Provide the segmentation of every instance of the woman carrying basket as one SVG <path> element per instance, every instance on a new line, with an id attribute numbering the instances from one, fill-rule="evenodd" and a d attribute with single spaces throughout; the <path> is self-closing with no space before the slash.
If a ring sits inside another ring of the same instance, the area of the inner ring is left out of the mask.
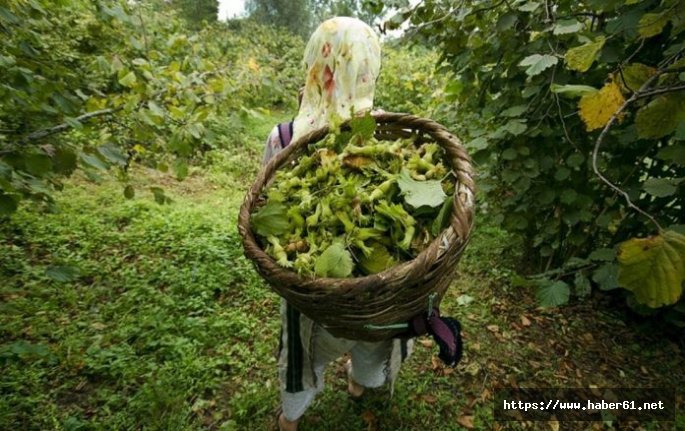
<path id="1" fill-rule="evenodd" d="M 377 36 L 368 25 L 354 18 L 338 17 L 323 22 L 312 35 L 306 47 L 304 59 L 307 75 L 299 111 L 293 122 L 275 126 L 267 140 L 264 158 L 265 164 L 290 142 L 330 123 L 333 119 L 339 121 L 372 109 L 376 82 L 380 69 L 380 44 Z M 357 341 L 336 337 L 282 300 L 281 308 L 282 331 L 278 362 L 282 409 L 277 417 L 279 430 L 296 430 L 301 417 L 316 395 L 324 386 L 324 367 L 347 352 L 352 357 L 345 367 L 348 374 L 348 390 L 352 399 L 361 397 L 365 388 L 373 388 L 394 382 L 401 364 L 410 354 L 413 343 L 412 339 L 392 339 L 376 342 Z"/>

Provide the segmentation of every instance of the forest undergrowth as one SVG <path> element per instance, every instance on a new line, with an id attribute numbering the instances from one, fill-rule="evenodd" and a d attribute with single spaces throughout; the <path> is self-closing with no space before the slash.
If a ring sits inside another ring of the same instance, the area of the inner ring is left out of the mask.
<path id="1" fill-rule="evenodd" d="M 218 150 L 209 154 L 205 165 L 193 167 L 182 183 L 172 175 L 138 167 L 132 176 L 139 191 L 162 185 L 171 201 L 160 206 L 150 191 L 126 200 L 116 179 L 105 177 L 97 184 L 78 174 L 67 182 L 54 211 L 39 211 L 26 204 L 0 230 L 0 367 L 0 429 L 55 430 L 255 430 L 270 429 L 279 400 L 275 356 L 278 346 L 278 297 L 272 293 L 243 256 L 236 227 L 239 206 L 259 167 L 263 141 L 271 125 L 287 117 L 277 111 L 250 121 L 241 151 Z M 342 359 L 328 367 L 325 389 L 302 421 L 301 430 L 538 429 L 684 429 L 685 416 L 678 414 L 676 422 L 633 423 L 541 422 L 494 422 L 492 401 L 497 387 L 683 387 L 683 346 L 638 322 L 626 323 L 626 317 L 601 304 L 612 299 L 599 293 L 587 300 L 559 308 L 538 308 L 533 289 L 511 286 L 518 243 L 490 222 L 488 213 L 480 208 L 473 237 L 460 264 L 459 274 L 443 302 L 443 314 L 455 316 L 463 323 L 465 357 L 455 369 L 443 368 L 432 340 L 419 337 L 391 395 L 388 388 L 371 391 L 361 403 L 348 400 Z"/>

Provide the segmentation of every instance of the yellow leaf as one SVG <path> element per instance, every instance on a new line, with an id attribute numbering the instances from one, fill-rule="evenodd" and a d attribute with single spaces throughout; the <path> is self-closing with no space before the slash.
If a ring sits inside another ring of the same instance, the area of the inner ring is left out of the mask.
<path id="1" fill-rule="evenodd" d="M 597 55 L 604 46 L 606 39 L 604 36 L 600 36 L 594 41 L 568 50 L 565 55 L 565 60 L 569 69 L 584 72 L 588 70 L 594 61 Z"/>
<path id="2" fill-rule="evenodd" d="M 666 13 L 662 12 L 660 13 L 648 13 L 642 16 L 640 20 L 638 25 L 638 29 L 640 36 L 647 38 L 660 34 L 663 30 L 668 21 L 668 17 Z"/>
<path id="3" fill-rule="evenodd" d="M 254 57 L 250 57 L 248 61 L 248 67 L 254 72 L 258 72 L 260 69 L 260 67 Z"/>
<path id="4" fill-rule="evenodd" d="M 675 303 L 680 298 L 682 291 L 682 285 L 685 280 L 685 236 L 674 231 L 665 231 L 660 235 L 640 239 L 634 238 L 624 242 L 619 246 L 618 260 L 620 265 L 618 279 L 621 286 L 633 292 L 637 301 L 650 307 L 654 308 Z"/>
<path id="5" fill-rule="evenodd" d="M 617 110 L 622 106 L 625 100 L 620 90 L 619 85 L 614 82 L 610 82 L 597 92 L 584 95 L 579 102 L 580 115 L 586 126 L 587 132 L 604 127 Z M 622 114 L 617 118 L 621 120 L 623 116 Z"/>

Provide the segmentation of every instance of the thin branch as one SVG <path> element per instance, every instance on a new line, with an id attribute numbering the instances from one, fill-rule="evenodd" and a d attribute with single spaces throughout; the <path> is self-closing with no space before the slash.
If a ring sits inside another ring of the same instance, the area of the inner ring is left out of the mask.
<path id="1" fill-rule="evenodd" d="M 30 141 L 42 139 L 48 136 L 65 131 L 72 127 L 69 123 L 63 123 L 49 128 L 36 131 L 29 134 L 22 139 L 21 142 L 26 143 Z M 87 121 L 93 118 L 110 115 L 124 109 L 125 106 L 121 106 L 116 108 L 110 108 L 87 113 L 75 118 L 79 122 Z M 222 73 L 230 69 L 228 67 L 212 71 L 208 71 L 197 75 L 198 83 L 200 83 L 206 77 Z M 157 97 L 167 92 L 167 90 L 165 89 L 154 94 L 148 99 L 140 101 L 137 105 L 138 108 L 150 100 L 153 100 Z"/>
<path id="2" fill-rule="evenodd" d="M 470 14 L 474 14 L 480 12 L 494 9 L 500 6 L 504 3 L 505 3 L 505 0 L 501 0 L 501 1 L 491 6 L 487 7 L 480 8 L 472 11 L 471 10 Z"/>
<path id="3" fill-rule="evenodd" d="M 21 140 L 25 143 L 34 140 L 38 140 L 57 133 L 65 131 L 72 127 L 69 123 L 63 123 L 49 128 L 36 131 L 31 133 Z M 74 119 L 80 122 L 89 120 L 96 117 L 112 114 L 124 108 L 122 107 L 99 110 L 85 114 L 84 114 Z"/>
<path id="4" fill-rule="evenodd" d="M 681 91 L 685 90 L 685 85 L 681 85 L 677 86 L 660 88 L 650 91 L 646 92 L 643 92 L 638 95 L 638 99 L 641 98 L 650 97 L 655 95 L 667 93 L 672 92 Z"/>
<path id="5" fill-rule="evenodd" d="M 566 137 L 570 144 L 579 152 L 581 152 L 580 148 L 577 145 L 571 138 L 568 132 L 568 131 L 564 118 L 558 94 L 554 93 L 554 95 L 558 109 L 559 117 L 561 121 L 563 130 Z"/>
<path id="6" fill-rule="evenodd" d="M 549 1 L 547 0 L 545 0 L 545 10 L 546 18 L 545 23 L 554 22 L 553 17 L 553 16 L 550 12 L 550 8 Z"/>
<path id="7" fill-rule="evenodd" d="M 621 66 L 622 66 L 629 63 L 639 52 L 644 46 L 645 40 L 646 39 L 642 38 L 638 47 L 626 60 L 622 62 Z"/>
<path id="8" fill-rule="evenodd" d="M 595 144 L 592 155 L 592 165 L 594 173 L 606 184 L 617 193 L 624 197 L 629 207 L 632 208 L 649 219 L 652 223 L 656 225 L 659 231 L 663 229 L 653 216 L 643 210 L 633 203 L 628 193 L 617 186 L 604 176 L 599 170 L 597 163 L 598 156 L 601 145 L 610 128 L 624 110 L 633 102 L 638 99 L 638 95 L 650 86 L 658 77 L 661 73 L 657 73 L 651 77 L 642 85 L 640 89 L 636 92 L 627 100 L 620 107 L 611 117 L 600 134 Z"/>
<path id="9" fill-rule="evenodd" d="M 464 4 L 466 0 L 462 0 L 459 5 L 452 8 L 444 15 L 440 17 L 430 21 L 425 22 L 413 28 L 408 30 L 407 33 L 411 32 L 412 33 L 417 33 L 424 28 L 437 23 L 443 21 L 448 18 L 454 13 L 460 9 Z"/>
<path id="10" fill-rule="evenodd" d="M 676 68 L 671 68 L 664 70 L 663 74 L 674 73 L 685 71 L 685 67 L 674 67 Z"/>

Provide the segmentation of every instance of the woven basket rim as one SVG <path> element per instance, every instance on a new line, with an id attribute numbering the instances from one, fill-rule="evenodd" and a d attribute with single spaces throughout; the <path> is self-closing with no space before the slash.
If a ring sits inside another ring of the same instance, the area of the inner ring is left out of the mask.
<path id="1" fill-rule="evenodd" d="M 465 244 L 468 240 L 473 220 L 475 188 L 472 180 L 464 183 L 455 178 L 455 192 L 452 197 L 453 209 L 450 224 L 439 233 L 424 250 L 410 260 L 404 261 L 378 273 L 356 277 L 340 278 L 309 276 L 302 276 L 292 269 L 282 267 L 260 247 L 250 226 L 249 217 L 256 206 L 256 198 L 268 187 L 276 172 L 282 169 L 286 164 L 299 158 L 301 154 L 292 155 L 302 151 L 304 146 L 322 140 L 330 131 L 330 126 L 324 126 L 297 139 L 280 152 L 262 168 L 248 193 L 240 209 L 238 225 L 246 255 L 253 261 L 257 258 L 264 263 L 269 262 L 271 267 L 280 269 L 281 276 L 287 278 L 286 285 L 306 286 L 307 292 L 331 293 L 342 288 L 352 290 L 362 285 L 381 283 L 401 273 L 408 275 L 417 271 L 416 266 L 430 253 L 435 253 L 434 248 L 439 248 L 445 237 L 459 237 L 454 225 L 455 215 L 455 205 L 468 212 L 467 217 L 471 222 L 465 238 L 460 238 Z M 445 134 L 441 138 L 449 140 L 466 153 L 459 139 L 448 131 L 444 126 L 432 120 L 404 113 L 382 112 L 370 114 L 378 123 L 407 123 L 406 130 L 418 130 L 429 135 L 437 142 L 435 135 L 439 133 Z M 469 195 L 464 202 L 456 203 L 460 198 L 458 190 L 463 185 L 463 191 Z M 340 128 L 345 128 L 351 120 L 346 120 Z M 471 165 L 467 155 L 466 161 L 470 172 Z M 248 255 L 248 245 L 251 252 L 254 256 Z M 430 125 L 431 130 L 422 130 Z M 308 295 L 302 291 L 300 295 Z M 249 199 L 252 194 L 255 199 Z M 454 173 L 455 167 L 451 166 Z"/>

